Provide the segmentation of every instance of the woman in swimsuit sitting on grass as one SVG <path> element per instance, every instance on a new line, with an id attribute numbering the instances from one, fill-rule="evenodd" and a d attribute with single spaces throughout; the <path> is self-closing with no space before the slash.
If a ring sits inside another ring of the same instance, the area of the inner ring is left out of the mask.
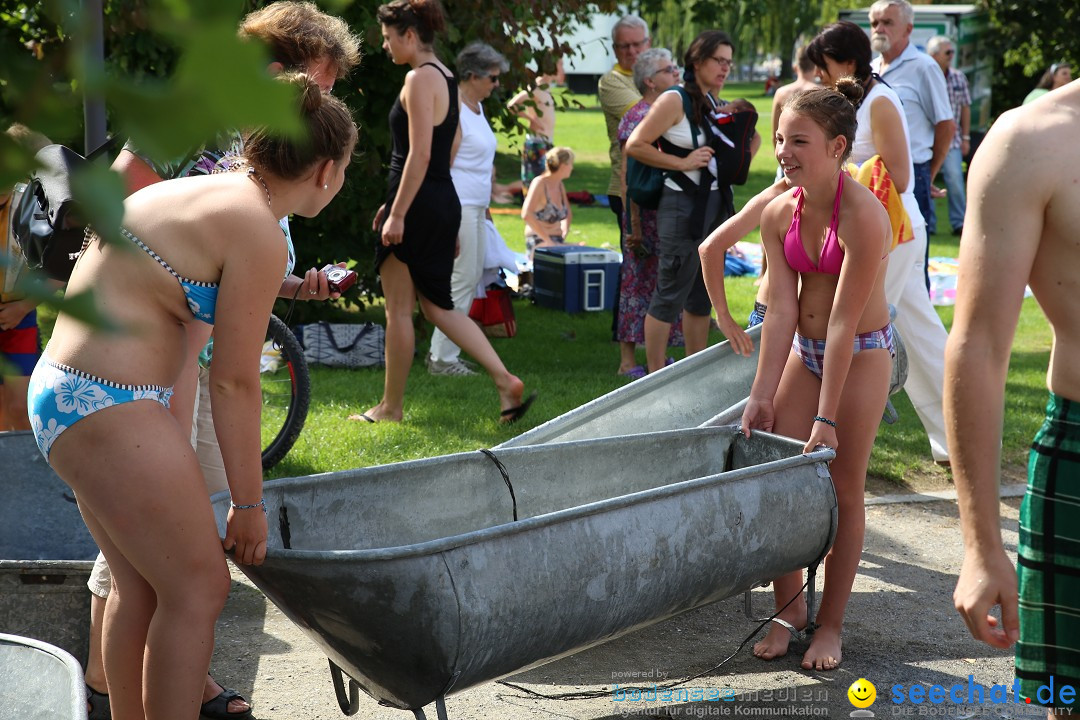
<path id="1" fill-rule="evenodd" d="M 852 148 L 856 125 L 854 104 L 863 93 L 854 78 L 841 78 L 834 89 L 818 88 L 795 95 L 783 107 L 776 136 L 776 156 L 792 188 L 769 203 L 762 214 L 761 237 L 768 257 L 769 285 L 768 322 L 763 325 L 758 370 L 742 420 L 744 434 L 759 429 L 806 440 L 805 452 L 824 445 L 837 451 L 830 468 L 839 504 L 836 539 L 826 560 L 824 591 L 812 638 L 801 662 L 803 669 L 832 670 L 840 664 L 842 622 L 861 554 L 865 524 L 863 492 L 869 456 L 887 397 L 891 375 L 892 331 L 883 288 L 892 231 L 887 214 L 875 196 L 841 170 Z M 774 580 L 774 594 L 780 620 L 754 648 L 755 655 L 768 660 L 787 654 L 790 629 L 805 629 L 808 609 L 801 594 L 802 572 L 796 572 Z"/>
<path id="2" fill-rule="evenodd" d="M 257 130 L 245 139 L 249 170 L 167 181 L 151 185 L 125 200 L 122 236 L 109 244 L 91 236 L 70 278 L 68 293 L 92 290 L 98 311 L 118 327 L 118 333 L 92 328 L 63 313 L 29 383 L 29 414 L 39 447 L 59 476 L 74 490 L 85 522 L 112 569 L 113 587 L 104 618 L 103 653 L 113 717 L 197 717 L 213 648 L 214 625 L 229 592 L 230 576 L 222 549 L 233 552 L 236 562 L 261 564 L 266 552 L 267 525 L 262 498 L 259 361 L 268 319 L 284 273 L 288 250 L 278 220 L 290 214 L 315 217 L 340 190 L 358 133 L 347 108 L 304 74 L 284 78 L 298 88 L 306 138 L 300 143 Z M 224 542 L 220 539 L 189 433 L 168 410 L 172 386 L 200 349 L 186 343 L 187 325 L 199 322 L 216 325 L 215 360 L 210 377 L 214 419 L 232 499 Z"/>
<path id="3" fill-rule="evenodd" d="M 530 261 L 535 247 L 561 245 L 566 242 L 572 220 L 572 214 L 564 184 L 573 170 L 574 154 L 568 147 L 555 147 L 548 151 L 545 160 L 545 171 L 531 182 L 520 214 L 525 223 L 526 247 Z"/>

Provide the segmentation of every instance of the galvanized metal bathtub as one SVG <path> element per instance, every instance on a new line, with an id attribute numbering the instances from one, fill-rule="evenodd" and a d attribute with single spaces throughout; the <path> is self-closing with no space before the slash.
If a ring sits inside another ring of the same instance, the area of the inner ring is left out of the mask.
<path id="1" fill-rule="evenodd" d="M 86 586 L 98 549 L 81 516 L 72 492 L 44 460 L 30 432 L 8 432 L 0 434 L 0 478 L 4 491 L 4 501 L 0 505 L 0 633 L 29 637 L 58 646 L 83 663 L 88 655 L 90 596 Z"/>
<path id="2" fill-rule="evenodd" d="M 737 355 L 725 341 L 617 389 L 502 443 L 497 447 L 504 448 L 686 428 L 738 424 L 750 393 L 757 367 L 762 325 L 747 330 L 754 343 L 754 351 L 748 358 Z M 890 395 L 900 392 L 906 380 L 908 367 L 905 347 L 899 332 L 894 328 L 895 355 L 893 361 Z M 890 305 L 891 319 L 895 319 L 895 309 Z"/>
<path id="3" fill-rule="evenodd" d="M 759 432 L 747 440 L 730 425 L 467 453 L 265 483 L 264 493 L 271 526 L 266 563 L 240 569 L 329 655 L 342 710 L 349 715 L 358 710 L 357 687 L 384 704 L 408 710 L 424 719 L 423 706 L 435 702 L 441 719 L 446 695 L 574 652 L 737 593 L 782 574 L 817 564 L 830 547 L 835 530 L 837 504 L 827 466 L 832 450 L 800 455 L 803 443 Z M 227 495 L 212 498 L 219 528 L 223 532 L 229 504 Z M 348 699 L 337 666 L 352 678 Z"/>
<path id="4" fill-rule="evenodd" d="M 81 665 L 72 655 L 53 645 L 28 638 L 0 633 L 0 720 L 87 720 L 86 688 Z"/>
<path id="5" fill-rule="evenodd" d="M 738 423 L 756 375 L 761 329 L 760 325 L 747 331 L 754 343 L 754 352 L 748 357 L 737 356 L 727 341 L 713 346 L 611 392 L 502 443 L 499 447 L 504 448 L 697 427 Z"/>

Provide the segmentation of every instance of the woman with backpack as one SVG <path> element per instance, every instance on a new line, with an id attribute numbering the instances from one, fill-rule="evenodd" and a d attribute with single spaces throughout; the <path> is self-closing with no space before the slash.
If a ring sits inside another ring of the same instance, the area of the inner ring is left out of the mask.
<path id="1" fill-rule="evenodd" d="M 709 126 L 722 103 L 718 98 L 733 64 L 733 43 L 725 31 L 709 30 L 697 35 L 684 56 L 683 84 L 662 93 L 627 140 L 626 153 L 640 163 L 669 171 L 658 206 L 658 247 L 659 267 L 657 285 L 645 319 L 645 339 L 648 370 L 654 372 L 664 367 L 670 328 L 681 309 L 682 313 L 687 356 L 707 347 L 711 306 L 700 268 L 697 245 L 732 212 L 730 185 L 719 185 Z M 755 132 L 751 144 L 751 154 L 760 146 L 760 138 Z"/>

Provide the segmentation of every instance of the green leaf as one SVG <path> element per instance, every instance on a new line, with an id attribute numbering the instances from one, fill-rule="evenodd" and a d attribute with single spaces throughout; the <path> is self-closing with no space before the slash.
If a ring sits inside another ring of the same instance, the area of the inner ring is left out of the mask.
<path id="1" fill-rule="evenodd" d="M 54 308 L 94 328 L 107 332 L 121 332 L 121 327 L 97 309 L 92 290 L 76 293 L 58 294 L 54 284 L 35 271 L 21 277 L 17 288 L 28 298 L 37 300 L 40 304 Z"/>
<path id="2" fill-rule="evenodd" d="M 244 9 L 244 2 L 240 0 L 158 0 L 150 4 L 151 24 L 159 32 L 176 37 L 182 37 L 202 31 L 206 23 L 223 22 L 232 26 L 234 31 Z"/>
<path id="3" fill-rule="evenodd" d="M 0 193 L 1 198 L 17 182 L 24 181 L 34 167 L 33 154 L 5 133 L 0 133 L 0 188 L 4 188 Z"/>
<path id="4" fill-rule="evenodd" d="M 179 37 L 181 57 L 174 76 L 168 82 L 147 82 L 137 86 L 122 78 L 110 78 L 103 81 L 110 104 L 116 109 L 122 130 L 144 152 L 158 158 L 179 158 L 225 129 L 264 126 L 294 136 L 302 132 L 294 89 L 270 77 L 267 71 L 269 58 L 264 47 L 251 43 L 244 43 L 237 39 L 234 20 L 219 19 L 207 22 L 197 34 Z"/>
<path id="5" fill-rule="evenodd" d="M 108 241 L 118 238 L 123 216 L 123 200 L 126 194 L 126 187 L 122 177 L 101 163 L 94 161 L 72 176 L 72 188 L 87 223 L 91 225 L 102 238 Z"/>

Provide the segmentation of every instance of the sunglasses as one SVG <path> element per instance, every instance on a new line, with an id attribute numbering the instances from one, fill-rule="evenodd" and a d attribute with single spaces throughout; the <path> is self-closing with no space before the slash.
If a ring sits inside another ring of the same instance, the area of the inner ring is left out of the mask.
<path id="1" fill-rule="evenodd" d="M 951 49 L 944 52 L 945 55 L 950 57 L 955 55 L 955 49 Z"/>

